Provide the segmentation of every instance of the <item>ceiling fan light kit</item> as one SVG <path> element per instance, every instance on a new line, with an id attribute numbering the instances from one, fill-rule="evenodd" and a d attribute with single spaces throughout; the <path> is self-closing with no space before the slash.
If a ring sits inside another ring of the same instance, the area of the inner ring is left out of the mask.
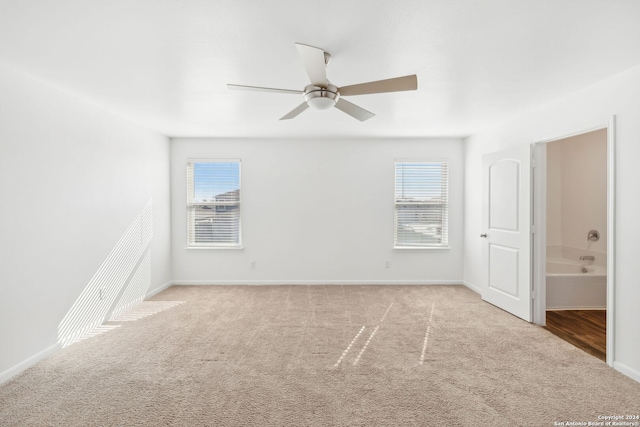
<path id="1" fill-rule="evenodd" d="M 324 110 L 335 107 L 360 121 L 364 121 L 376 115 L 341 98 L 341 96 L 349 96 L 413 90 L 417 90 L 417 75 L 412 75 L 352 85 L 339 88 L 328 81 L 326 75 L 326 67 L 331 59 L 331 55 L 319 48 L 299 43 L 295 43 L 298 53 L 312 84 L 305 87 L 303 91 L 287 89 L 281 89 L 231 84 L 227 85 L 229 89 L 258 91 L 291 94 L 302 94 L 305 102 L 295 108 L 279 120 L 285 120 L 292 119 L 310 107 L 320 110 Z"/>
<path id="2" fill-rule="evenodd" d="M 305 87 L 304 92 L 304 98 L 308 105 L 316 109 L 323 110 L 328 109 L 335 106 L 338 101 L 340 95 L 337 87 L 329 83 L 328 82 L 325 88 L 312 85 Z"/>

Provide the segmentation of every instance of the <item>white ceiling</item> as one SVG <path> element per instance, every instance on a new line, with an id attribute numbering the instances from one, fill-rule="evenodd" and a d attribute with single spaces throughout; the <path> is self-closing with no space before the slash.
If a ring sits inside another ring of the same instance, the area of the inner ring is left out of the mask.
<path id="1" fill-rule="evenodd" d="M 0 0 L 0 61 L 70 91 L 150 129 L 172 136 L 324 137 L 339 136 L 466 136 L 489 124 L 550 101 L 640 63 L 640 0 L 631 0 L 297 0 L 55 0 Z M 378 115 L 362 123 L 335 109 L 325 111 L 307 110 L 292 121 L 277 120 L 303 101 L 295 95 L 227 90 L 226 83 L 301 89 L 309 82 L 298 57 L 294 41 L 321 47 L 334 57 L 328 68 L 328 78 L 338 86 L 413 74 L 418 75 L 418 91 L 348 97 L 350 101 Z"/>

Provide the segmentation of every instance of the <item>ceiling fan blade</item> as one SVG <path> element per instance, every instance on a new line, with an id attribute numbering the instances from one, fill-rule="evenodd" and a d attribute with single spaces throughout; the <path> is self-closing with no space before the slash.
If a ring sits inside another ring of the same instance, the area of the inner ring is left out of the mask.
<path id="1" fill-rule="evenodd" d="M 406 76 L 382 80 L 358 84 L 342 87 L 339 90 L 341 96 L 348 96 L 370 94 L 402 91 L 417 90 L 417 75 L 410 75 Z"/>
<path id="2" fill-rule="evenodd" d="M 336 103 L 335 107 L 349 115 L 361 121 L 368 120 L 376 115 L 360 107 L 341 98 Z"/>
<path id="3" fill-rule="evenodd" d="M 282 93 L 293 94 L 303 94 L 303 91 L 286 89 L 270 88 L 253 86 L 239 85 L 231 84 L 227 84 L 228 89 L 235 90 L 261 91 L 264 92 Z"/>
<path id="4" fill-rule="evenodd" d="M 326 70 L 325 55 L 323 50 L 319 48 L 299 43 L 295 43 L 299 55 L 313 85 L 321 87 L 326 87 L 327 83 Z"/>
<path id="5" fill-rule="evenodd" d="M 305 102 L 298 106 L 281 118 L 279 119 L 282 120 L 288 120 L 294 118 L 304 111 L 308 108 L 309 108 L 308 104 Z"/>

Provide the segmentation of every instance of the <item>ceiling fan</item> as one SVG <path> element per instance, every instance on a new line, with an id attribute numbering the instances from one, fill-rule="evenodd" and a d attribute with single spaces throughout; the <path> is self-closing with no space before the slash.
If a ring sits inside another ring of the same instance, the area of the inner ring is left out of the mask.
<path id="1" fill-rule="evenodd" d="M 294 118 L 311 106 L 311 107 L 322 110 L 334 107 L 359 120 L 364 121 L 376 115 L 342 98 L 345 96 L 349 96 L 391 92 L 417 90 L 417 75 L 412 75 L 352 85 L 340 87 L 335 86 L 328 81 L 326 75 L 326 67 L 331 59 L 331 55 L 319 48 L 299 43 L 295 43 L 299 55 L 312 83 L 301 90 L 282 89 L 231 84 L 227 85 L 229 89 L 258 91 L 291 94 L 302 94 L 305 101 L 284 116 L 279 120 L 286 120 Z"/>

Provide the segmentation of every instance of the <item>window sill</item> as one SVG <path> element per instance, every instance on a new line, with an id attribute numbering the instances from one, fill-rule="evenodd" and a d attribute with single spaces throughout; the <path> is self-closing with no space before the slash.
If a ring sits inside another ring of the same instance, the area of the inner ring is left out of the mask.
<path id="1" fill-rule="evenodd" d="M 243 251 L 243 247 L 241 246 L 194 246 L 190 247 L 188 246 L 184 248 L 186 249 L 184 250 L 194 250 L 198 251 L 202 250 L 207 251 L 211 250 L 218 251 L 220 250 L 225 251 Z"/>
<path id="2" fill-rule="evenodd" d="M 443 246 L 441 247 L 393 247 L 394 252 L 395 251 L 406 252 L 413 252 L 411 251 L 419 252 L 428 251 L 443 252 L 448 251 L 452 248 L 448 246 Z"/>

